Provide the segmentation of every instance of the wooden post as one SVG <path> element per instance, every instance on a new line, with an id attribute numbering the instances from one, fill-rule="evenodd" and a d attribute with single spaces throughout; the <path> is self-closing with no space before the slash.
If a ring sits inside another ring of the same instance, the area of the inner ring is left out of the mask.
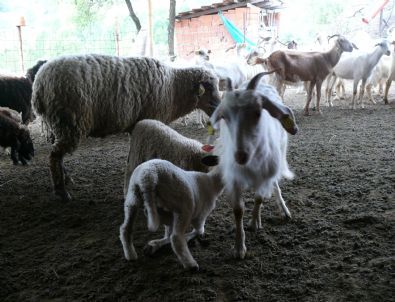
<path id="1" fill-rule="evenodd" d="M 152 21 L 152 0 L 148 0 L 148 40 L 149 48 L 148 55 L 152 57 L 153 55 L 153 38 Z"/>
<path id="2" fill-rule="evenodd" d="M 23 48 L 22 30 L 22 27 L 25 26 L 26 26 L 25 18 L 22 16 L 21 16 L 18 21 L 17 25 L 16 25 L 18 30 L 19 44 L 20 54 L 21 68 L 23 73 L 25 72 L 24 65 Z"/>
<path id="3" fill-rule="evenodd" d="M 119 32 L 119 23 L 117 17 L 115 20 L 115 35 L 116 49 L 116 53 L 118 57 L 120 54 L 120 49 Z"/>

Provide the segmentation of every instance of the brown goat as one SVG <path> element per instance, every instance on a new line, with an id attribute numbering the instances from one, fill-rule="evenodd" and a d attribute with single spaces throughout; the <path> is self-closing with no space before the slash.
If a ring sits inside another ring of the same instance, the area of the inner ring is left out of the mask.
<path id="1" fill-rule="evenodd" d="M 329 51 L 323 52 L 307 52 L 283 50 L 279 50 L 272 53 L 268 58 L 259 60 L 262 63 L 270 70 L 276 70 L 276 87 L 278 92 L 281 93 L 284 85 L 288 82 L 294 83 L 301 81 L 309 81 L 310 85 L 307 92 L 307 99 L 304 111 L 304 115 L 309 115 L 309 107 L 312 97 L 312 93 L 314 86 L 316 87 L 317 99 L 317 104 L 316 109 L 320 114 L 320 108 L 319 106 L 321 94 L 321 87 L 323 82 L 333 68 L 338 62 L 343 52 L 351 52 L 355 46 L 344 37 L 340 35 L 333 35 L 338 37 L 334 45 Z"/>

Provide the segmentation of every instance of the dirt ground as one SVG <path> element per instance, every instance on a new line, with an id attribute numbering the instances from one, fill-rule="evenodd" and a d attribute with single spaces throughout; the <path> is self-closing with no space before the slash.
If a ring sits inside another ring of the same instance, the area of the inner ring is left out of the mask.
<path id="1" fill-rule="evenodd" d="M 170 248 L 162 250 L 154 258 L 143 255 L 143 247 L 148 240 L 161 237 L 162 233 L 148 233 L 145 216 L 140 212 L 135 238 L 136 248 L 140 258 L 134 262 L 127 262 L 124 258 L 119 236 L 119 227 L 123 220 L 123 202 L 122 193 L 123 171 L 128 149 L 128 135 L 111 136 L 104 139 L 86 139 L 72 157 L 68 156 L 65 162 L 76 183 L 70 190 L 74 200 L 67 204 L 53 201 L 48 162 L 50 147 L 37 130 L 33 131 L 36 155 L 30 166 L 13 166 L 8 156 L 1 152 L 0 157 L 0 301 L 279 301 L 395 301 L 395 200 L 394 196 L 395 174 L 395 103 L 391 94 L 391 105 L 368 105 L 367 109 L 348 110 L 346 102 L 336 103 L 334 108 L 323 107 L 323 116 L 302 117 L 300 105 L 305 96 L 288 91 L 284 101 L 294 107 L 301 132 L 290 139 L 288 157 L 290 166 L 296 175 L 294 181 L 284 181 L 281 185 L 283 195 L 293 216 L 291 221 L 283 221 L 273 200 L 266 201 L 262 212 L 263 230 L 246 233 L 247 257 L 243 260 L 233 259 L 234 233 L 228 231 L 233 224 L 233 214 L 227 198 L 222 196 L 206 225 L 207 247 L 196 242 L 191 244 L 191 251 L 200 266 L 200 271 L 195 273 L 184 271 Z M 205 142 L 207 132 L 192 124 L 187 127 L 175 122 L 175 129 L 185 135 Z M 250 217 L 253 201 L 252 194 L 248 192 L 244 193 L 247 209 L 245 224 Z"/>

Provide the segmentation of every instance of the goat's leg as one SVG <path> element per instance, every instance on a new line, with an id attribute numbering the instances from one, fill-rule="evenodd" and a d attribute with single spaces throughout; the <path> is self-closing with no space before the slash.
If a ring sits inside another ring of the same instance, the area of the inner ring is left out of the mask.
<path id="1" fill-rule="evenodd" d="M 127 197 L 130 198 L 126 200 L 124 208 L 125 216 L 124 221 L 120 228 L 120 239 L 123 246 L 124 255 L 127 260 L 136 260 L 138 257 L 133 244 L 133 233 L 134 225 L 137 215 L 138 203 L 134 194 Z"/>
<path id="2" fill-rule="evenodd" d="M 383 99 L 385 104 L 386 104 L 390 103 L 388 101 L 388 94 L 390 87 L 392 83 L 392 74 L 388 80 L 387 80 L 384 93 L 384 97 Z"/>
<path id="3" fill-rule="evenodd" d="M 321 92 L 322 80 L 317 80 L 316 85 L 316 109 L 318 114 L 321 114 L 320 105 Z"/>
<path id="4" fill-rule="evenodd" d="M 189 249 L 187 245 L 186 237 L 185 236 L 186 230 L 190 224 L 190 217 L 186 217 L 185 213 L 182 213 L 174 215 L 174 220 L 173 231 L 170 237 L 171 245 L 174 252 L 179 260 L 182 264 L 184 268 L 189 269 L 198 269 L 199 267 L 197 263 L 191 254 Z"/>
<path id="5" fill-rule="evenodd" d="M 336 81 L 336 76 L 331 74 L 327 76 L 326 94 L 326 100 L 329 107 L 333 107 L 332 98 L 332 93 L 334 84 Z"/>
<path id="6" fill-rule="evenodd" d="M 244 207 L 244 203 L 241 197 L 241 193 L 238 187 L 234 185 L 233 187 L 233 191 L 231 194 L 231 203 L 232 203 L 235 220 L 235 257 L 237 258 L 244 259 L 247 251 L 245 244 L 245 233 L 243 223 Z"/>
<path id="7" fill-rule="evenodd" d="M 370 82 L 367 86 L 366 84 L 366 91 L 369 99 L 373 104 L 377 104 L 376 103 L 374 100 L 372 96 L 371 89 L 372 89 L 372 85 Z"/>
<path id="8" fill-rule="evenodd" d="M 255 196 L 254 207 L 252 213 L 252 217 L 250 221 L 249 220 L 248 228 L 254 231 L 255 231 L 258 229 L 262 229 L 261 216 L 262 201 L 263 201 L 261 196 L 257 195 Z"/>
<path id="9" fill-rule="evenodd" d="M 307 116 L 309 115 L 309 108 L 312 97 L 312 92 L 315 85 L 315 81 L 311 81 L 310 84 L 308 91 L 306 104 L 304 108 L 304 115 Z"/>
<path id="10" fill-rule="evenodd" d="M 354 109 L 356 109 L 356 105 L 355 101 L 357 93 L 358 83 L 358 82 L 354 80 L 353 87 L 352 105 L 352 109 L 356 110 Z"/>
<path id="11" fill-rule="evenodd" d="M 280 188 L 277 181 L 276 180 L 274 187 L 274 191 L 275 197 L 277 204 L 282 212 L 284 213 L 285 217 L 290 218 L 288 219 L 292 218 L 290 212 L 287 207 L 283 198 L 282 197 Z"/>
<path id="12" fill-rule="evenodd" d="M 363 99 L 366 83 L 366 79 L 362 79 L 362 83 L 360 89 L 359 97 L 359 101 L 361 104 L 361 108 L 364 108 L 364 103 Z"/>
<path id="13" fill-rule="evenodd" d="M 11 146 L 11 152 L 10 156 L 12 160 L 14 165 L 17 165 L 18 163 L 18 159 L 17 154 L 18 154 L 17 150 L 19 149 L 19 142 Z"/>

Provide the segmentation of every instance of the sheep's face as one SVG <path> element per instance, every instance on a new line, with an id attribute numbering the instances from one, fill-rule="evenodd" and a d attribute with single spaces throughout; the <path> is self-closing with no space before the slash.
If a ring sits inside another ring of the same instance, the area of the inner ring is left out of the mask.
<path id="1" fill-rule="evenodd" d="M 391 53 L 391 49 L 390 44 L 387 40 L 385 40 L 381 41 L 379 44 L 375 45 L 381 47 L 381 48 L 383 52 L 383 54 L 387 55 L 388 57 Z"/>
<path id="2" fill-rule="evenodd" d="M 23 131 L 19 138 L 20 142 L 21 145 L 18 153 L 25 159 L 27 160 L 31 160 L 34 156 L 34 148 L 33 143 L 30 136 L 28 131 L 26 130 L 27 131 Z"/>
<path id="3" fill-rule="evenodd" d="M 212 114 L 219 104 L 221 100 L 219 91 L 218 86 L 218 79 L 214 77 L 210 77 L 207 81 L 204 81 L 199 84 L 198 93 L 198 99 L 197 108 L 201 109 L 202 110 L 207 114 L 210 116 Z"/>
<path id="4" fill-rule="evenodd" d="M 258 51 L 254 50 L 255 51 L 251 51 L 246 57 L 246 61 L 248 65 L 255 65 L 258 63 L 256 62 L 259 55 Z"/>

